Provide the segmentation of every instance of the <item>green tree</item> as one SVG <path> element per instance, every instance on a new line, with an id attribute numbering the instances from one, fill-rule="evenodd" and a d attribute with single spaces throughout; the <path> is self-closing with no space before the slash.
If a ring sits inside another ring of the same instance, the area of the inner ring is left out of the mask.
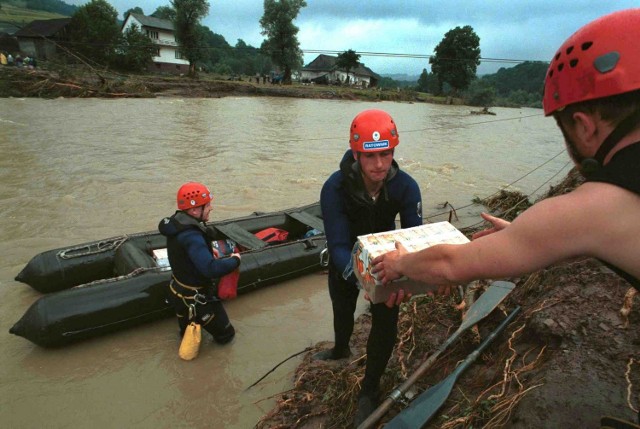
<path id="1" fill-rule="evenodd" d="M 175 21 L 176 17 L 176 11 L 173 7 L 167 6 L 161 6 L 156 9 L 156 11 L 151 14 L 152 17 L 174 21 Z"/>
<path id="2" fill-rule="evenodd" d="M 85 5 L 80 7 L 72 17 L 69 26 L 68 34 L 72 49 L 79 54 L 100 64 L 107 65 L 114 59 L 115 48 L 119 45 L 122 36 L 117 20 L 117 11 L 108 3 L 104 0 L 93 0 Z"/>
<path id="3" fill-rule="evenodd" d="M 430 73 L 424 68 L 417 82 L 417 91 L 431 93 L 437 92 L 438 88 L 437 78 L 431 73 Z"/>
<path id="4" fill-rule="evenodd" d="M 442 40 L 434 50 L 435 55 L 429 59 L 433 73 L 437 76 L 438 82 L 438 93 L 442 92 L 442 86 L 446 81 L 453 89 L 454 93 L 467 88 L 471 82 L 476 76 L 477 67 L 480 63 L 480 39 L 474 31 L 472 27 L 467 25 L 463 27 L 457 27 L 447 32 Z"/>
<path id="5" fill-rule="evenodd" d="M 201 30 L 203 37 L 203 46 L 206 48 L 203 53 L 203 58 L 199 61 L 205 68 L 205 69 L 210 71 L 214 69 L 217 64 L 222 63 L 232 55 L 232 48 L 226 41 L 224 37 L 211 31 L 208 27 L 202 25 Z"/>
<path id="6" fill-rule="evenodd" d="M 125 20 L 128 18 L 129 14 L 133 13 L 137 14 L 144 15 L 143 9 L 139 7 L 135 7 L 127 10 L 123 15 Z"/>
<path id="7" fill-rule="evenodd" d="M 466 103 L 472 106 L 490 107 L 494 104 L 496 97 L 496 92 L 494 87 L 486 79 L 474 79 L 469 86 L 466 92 Z"/>
<path id="8" fill-rule="evenodd" d="M 303 57 L 297 36 L 299 28 L 293 24 L 302 7 L 307 7 L 306 0 L 264 0 L 264 14 L 260 20 L 260 24 L 263 30 L 261 34 L 266 37 L 261 46 L 262 51 L 269 56 L 275 65 L 281 68 L 284 72 L 283 79 L 283 83 L 290 84 L 291 80 L 292 70 L 299 70 L 303 65 Z"/>
<path id="9" fill-rule="evenodd" d="M 118 51 L 118 65 L 121 69 L 131 71 L 141 71 L 145 70 L 152 60 L 156 47 L 154 43 L 150 40 L 148 36 L 141 31 L 135 23 L 125 30 L 122 44 Z"/>
<path id="10" fill-rule="evenodd" d="M 176 38 L 180 46 L 181 52 L 185 58 L 189 61 L 189 74 L 192 78 L 196 76 L 196 62 L 200 60 L 204 57 L 204 51 L 203 46 L 204 38 L 204 34 L 199 23 L 201 19 L 209 13 L 209 2 L 206 0 L 171 0 L 171 3 L 176 12 L 175 26 Z"/>
<path id="11" fill-rule="evenodd" d="M 345 71 L 347 75 L 347 85 L 349 82 L 349 72 L 358 68 L 359 62 L 361 56 L 354 51 L 350 49 L 338 55 L 336 63 L 337 68 Z"/>

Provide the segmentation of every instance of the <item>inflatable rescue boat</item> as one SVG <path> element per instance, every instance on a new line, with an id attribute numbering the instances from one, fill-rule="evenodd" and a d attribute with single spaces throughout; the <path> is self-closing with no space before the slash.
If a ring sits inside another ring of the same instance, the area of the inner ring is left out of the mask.
<path id="1" fill-rule="evenodd" d="M 171 315 L 171 310 L 165 300 L 167 287 L 171 277 L 171 269 L 166 258 L 166 238 L 156 231 L 121 236 L 43 252 L 33 257 L 17 276 L 16 281 L 24 282 L 45 295 L 35 301 L 9 332 L 27 339 L 42 347 L 53 347 L 127 328 Z M 240 294 L 271 284 L 291 279 L 321 269 L 326 241 L 319 202 L 305 206 L 271 213 L 255 213 L 245 217 L 207 223 L 213 243 L 234 246 L 242 255 L 238 288 Z M 279 237 L 275 242 L 269 237 Z"/>

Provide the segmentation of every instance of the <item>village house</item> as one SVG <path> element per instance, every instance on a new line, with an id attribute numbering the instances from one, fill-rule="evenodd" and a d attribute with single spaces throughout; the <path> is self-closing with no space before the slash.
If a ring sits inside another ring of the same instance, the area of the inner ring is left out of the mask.
<path id="1" fill-rule="evenodd" d="M 47 60 L 52 58 L 56 54 L 59 45 L 63 44 L 67 38 L 66 34 L 66 30 L 71 18 L 59 18 L 61 19 L 38 20 L 34 20 L 16 32 L 14 36 L 17 40 L 19 50 L 22 54 L 34 57 L 40 60 Z"/>
<path id="2" fill-rule="evenodd" d="M 303 82 L 312 82 L 322 84 L 345 84 L 366 87 L 376 87 L 380 79 L 380 76 L 361 63 L 353 70 L 349 70 L 348 78 L 345 70 L 341 70 L 336 67 L 337 57 L 328 55 L 321 54 L 310 63 L 301 69 L 300 80 Z"/>
<path id="3" fill-rule="evenodd" d="M 173 21 L 132 13 L 127 16 L 122 28 L 123 32 L 134 24 L 156 44 L 156 50 L 152 60 L 154 65 L 148 71 L 158 71 L 172 73 L 187 73 L 189 69 L 189 62 L 182 57 L 178 43 L 176 42 Z"/>

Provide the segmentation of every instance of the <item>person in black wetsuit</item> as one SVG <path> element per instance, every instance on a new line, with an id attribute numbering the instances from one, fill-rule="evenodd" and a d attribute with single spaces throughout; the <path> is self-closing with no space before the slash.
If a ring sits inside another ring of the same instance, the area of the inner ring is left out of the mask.
<path id="1" fill-rule="evenodd" d="M 492 224 L 492 228 L 476 234 L 470 243 L 458 245 L 439 245 L 414 253 L 409 253 L 398 243 L 396 249 L 373 260 L 374 270 L 385 283 L 405 275 L 411 278 L 442 286 L 440 292 L 447 293 L 452 285 L 465 283 L 472 280 L 520 276 L 557 262 L 581 256 L 598 258 L 628 281 L 636 290 L 640 289 L 640 9 L 628 9 L 604 16 L 584 26 L 566 40 L 551 61 L 545 80 L 543 104 L 545 116 L 553 115 L 564 136 L 568 153 L 587 181 L 570 193 L 541 201 L 518 216 L 512 223 L 484 214 L 483 218 Z"/>
<path id="2" fill-rule="evenodd" d="M 351 354 L 349 342 L 354 326 L 354 316 L 359 290 L 354 274 L 346 269 L 351 259 L 351 251 L 359 235 L 396 229 L 395 218 L 399 213 L 402 228 L 422 225 L 421 196 L 419 186 L 413 178 L 399 168 L 394 159 L 394 149 L 399 143 L 397 127 L 390 115 L 382 110 L 373 109 L 361 112 L 352 121 L 350 133 L 350 148 L 344 155 L 339 169 L 328 178 L 321 191 L 321 206 L 329 253 L 329 264 L 328 285 L 333 308 L 335 343 L 333 348 L 316 353 L 313 358 L 317 360 L 329 360 L 345 358 Z M 358 408 L 355 418 L 356 427 L 377 407 L 379 383 L 395 344 L 397 333 L 398 305 L 406 298 L 402 290 L 390 297 L 389 302 L 371 305 L 372 325 L 367 344 L 367 364 L 358 403 Z"/>
<path id="3" fill-rule="evenodd" d="M 172 271 L 172 278 L 169 286 L 168 301 L 174 308 L 182 337 L 189 322 L 195 321 L 211 334 L 217 343 L 222 344 L 230 342 L 236 333 L 221 302 L 217 297 L 216 280 L 240 267 L 241 256 L 236 252 L 227 257 L 218 258 L 214 253 L 211 239 L 208 235 L 205 223 L 209 218 L 213 196 L 207 187 L 200 183 L 190 182 L 182 185 L 177 194 L 177 210 L 173 216 L 162 219 L 159 224 L 159 231 L 167 237 L 167 252 Z"/>

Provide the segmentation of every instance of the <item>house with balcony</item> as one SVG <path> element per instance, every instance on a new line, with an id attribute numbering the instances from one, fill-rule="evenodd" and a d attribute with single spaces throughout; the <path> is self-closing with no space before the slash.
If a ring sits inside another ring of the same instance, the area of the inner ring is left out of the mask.
<path id="1" fill-rule="evenodd" d="M 156 49 L 152 60 L 153 64 L 147 70 L 170 73 L 188 73 L 189 67 L 189 62 L 182 57 L 180 47 L 175 38 L 174 25 L 172 21 L 134 13 L 130 13 L 126 18 L 122 26 L 122 33 L 134 24 L 155 43 Z"/>
<path id="2" fill-rule="evenodd" d="M 360 62 L 357 68 L 349 71 L 348 76 L 345 70 L 340 69 L 336 66 L 337 56 L 333 56 L 321 54 L 310 63 L 301 69 L 300 80 L 303 82 L 312 82 L 322 84 L 333 84 L 357 86 L 366 88 L 371 87 L 376 87 L 381 77 L 363 64 Z"/>

